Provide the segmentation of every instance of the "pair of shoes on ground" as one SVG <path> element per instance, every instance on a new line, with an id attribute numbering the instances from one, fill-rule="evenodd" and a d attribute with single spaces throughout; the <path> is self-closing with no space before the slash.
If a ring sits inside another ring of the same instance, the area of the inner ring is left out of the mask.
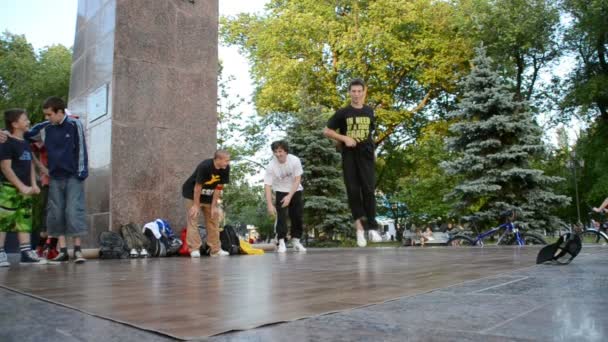
<path id="1" fill-rule="evenodd" d="M 130 250 L 129 256 L 132 258 L 139 258 L 139 257 L 143 258 L 147 258 L 149 255 L 146 249 L 144 248 L 138 251 L 138 250 L 134 248 Z"/>
<path id="2" fill-rule="evenodd" d="M 301 244 L 300 239 L 296 238 L 292 238 L 291 240 L 294 251 L 299 252 L 306 252 L 306 248 Z M 279 239 L 279 243 L 277 249 L 277 253 L 285 253 L 287 250 L 284 239 Z"/>
<path id="3" fill-rule="evenodd" d="M 68 254 L 63 252 L 59 252 L 55 258 L 51 259 L 49 259 L 49 262 L 54 263 L 59 263 L 68 262 L 70 258 Z M 81 250 L 78 250 L 74 252 L 74 262 L 78 264 L 84 263 L 86 261 Z"/>
<path id="4" fill-rule="evenodd" d="M 229 254 L 228 252 L 221 249 L 218 252 L 210 254 L 211 257 L 226 256 L 230 255 Z M 200 252 L 197 250 L 195 250 L 190 253 L 191 258 L 200 258 L 201 256 Z"/>

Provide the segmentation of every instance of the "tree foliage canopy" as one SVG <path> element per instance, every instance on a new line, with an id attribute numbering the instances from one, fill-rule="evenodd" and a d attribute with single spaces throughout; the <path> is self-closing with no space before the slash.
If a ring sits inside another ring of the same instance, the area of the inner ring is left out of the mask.
<path id="1" fill-rule="evenodd" d="M 61 45 L 54 45 L 43 49 L 37 53 L 23 35 L 17 35 L 6 32 L 0 36 L 0 108 L 23 108 L 27 110 L 32 122 L 38 122 L 43 119 L 41 107 L 42 102 L 49 96 L 58 96 L 67 101 L 71 68 L 71 50 Z"/>

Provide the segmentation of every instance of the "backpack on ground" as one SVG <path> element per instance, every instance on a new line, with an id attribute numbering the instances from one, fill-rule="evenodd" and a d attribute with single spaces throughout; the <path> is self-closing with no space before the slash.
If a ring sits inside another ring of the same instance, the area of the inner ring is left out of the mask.
<path id="1" fill-rule="evenodd" d="M 226 251 L 231 255 L 239 254 L 240 250 L 240 244 L 238 236 L 234 228 L 230 225 L 226 225 L 220 233 L 221 248 Z"/>
<path id="2" fill-rule="evenodd" d="M 118 233 L 110 231 L 104 231 L 99 234 L 98 238 L 99 248 L 99 259 L 117 259 L 126 258 L 128 255 L 128 250 L 126 249 L 126 245 L 123 239 Z"/>
<path id="3" fill-rule="evenodd" d="M 140 228 L 135 224 L 131 222 L 125 225 L 122 225 L 120 229 L 121 234 L 126 244 L 127 248 L 130 252 L 130 257 L 136 257 L 140 256 L 144 257 L 148 256 L 148 252 L 149 242 L 145 235 L 142 233 Z"/>
<path id="4" fill-rule="evenodd" d="M 165 220 L 157 219 L 156 220 L 145 224 L 143 228 L 144 234 L 149 241 L 150 245 L 150 255 L 156 257 L 161 257 L 177 255 L 183 244 L 182 240 L 176 237 L 169 224 Z"/>
<path id="5" fill-rule="evenodd" d="M 555 243 L 544 247 L 539 251 L 537 258 L 537 264 L 540 264 L 549 262 L 561 265 L 569 264 L 579 253 L 582 248 L 582 242 L 579 236 L 574 233 L 567 233 L 559 237 L 559 238 Z"/>

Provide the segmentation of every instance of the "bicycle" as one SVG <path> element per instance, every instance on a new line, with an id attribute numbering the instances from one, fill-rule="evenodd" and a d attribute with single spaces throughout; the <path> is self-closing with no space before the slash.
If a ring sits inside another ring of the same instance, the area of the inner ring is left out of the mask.
<path id="1" fill-rule="evenodd" d="M 506 222 L 487 231 L 483 232 L 472 238 L 462 234 L 455 235 L 448 240 L 447 245 L 456 247 L 463 246 L 484 246 L 484 239 L 485 239 L 504 229 L 504 232 L 499 237 L 496 244 L 499 245 L 546 245 L 547 243 L 543 237 L 535 233 L 521 231 L 520 227 L 515 225 L 513 222 L 516 217 L 515 209 L 501 213 L 501 217 L 506 219 Z"/>
<path id="2" fill-rule="evenodd" d="M 608 226 L 608 222 L 606 219 L 606 213 L 599 213 L 602 220 L 598 222 L 591 219 L 591 215 L 598 213 L 593 212 L 589 212 L 590 220 L 590 224 L 586 227 L 576 227 L 578 228 L 576 232 L 580 237 L 583 245 L 608 245 L 608 234 L 602 231 L 603 228 L 605 231 Z"/>

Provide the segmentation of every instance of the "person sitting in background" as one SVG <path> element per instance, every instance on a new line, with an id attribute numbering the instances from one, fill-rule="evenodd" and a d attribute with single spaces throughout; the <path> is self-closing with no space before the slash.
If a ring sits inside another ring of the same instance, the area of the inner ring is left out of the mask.
<path id="1" fill-rule="evenodd" d="M 608 211 L 608 196 L 602 203 L 600 206 L 600 207 L 595 208 L 594 206 L 593 211 L 594 211 L 598 213 L 607 213 Z"/>
<path id="2" fill-rule="evenodd" d="M 432 241 L 434 240 L 433 233 L 433 232 L 430 226 L 427 226 L 427 227 L 424 233 L 422 233 L 423 239 L 424 237 L 425 242 Z"/>
<path id="3" fill-rule="evenodd" d="M 415 229 L 416 239 L 413 239 L 412 242 L 412 246 L 414 246 L 417 240 L 419 242 L 421 246 L 424 246 L 425 241 L 426 241 L 420 229 Z"/>

